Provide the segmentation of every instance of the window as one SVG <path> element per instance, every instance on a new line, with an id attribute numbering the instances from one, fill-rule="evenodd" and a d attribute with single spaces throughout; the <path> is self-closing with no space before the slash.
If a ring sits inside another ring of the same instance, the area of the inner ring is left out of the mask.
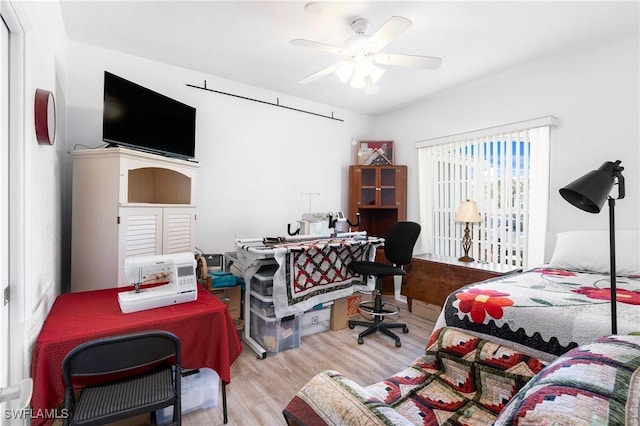
<path id="1" fill-rule="evenodd" d="M 549 147 L 551 127 L 555 125 L 556 119 L 550 116 L 523 122 L 418 142 L 416 146 L 419 153 L 419 181 L 421 221 L 425 230 L 423 240 L 425 251 L 434 254 L 459 258 L 462 253 L 461 243 L 464 225 L 453 221 L 460 202 L 468 199 L 476 201 L 481 217 L 480 224 L 469 224 L 472 229 L 472 247 L 470 255 L 479 261 L 500 263 L 528 268 L 542 264 L 544 259 L 544 239 L 546 231 L 547 217 L 549 170 Z"/>

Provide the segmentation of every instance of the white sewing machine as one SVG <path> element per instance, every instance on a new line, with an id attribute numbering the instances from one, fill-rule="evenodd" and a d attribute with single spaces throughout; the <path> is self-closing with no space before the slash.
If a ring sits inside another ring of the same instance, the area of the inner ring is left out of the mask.
<path id="1" fill-rule="evenodd" d="M 128 283 L 136 286 L 135 290 L 125 291 L 118 293 L 118 302 L 123 313 L 128 313 L 151 309 L 186 302 L 195 301 L 197 297 L 196 262 L 193 253 L 188 252 L 163 255 L 129 257 L 124 260 L 124 274 Z M 168 281 L 168 284 L 148 288 L 140 289 L 141 284 Z"/>

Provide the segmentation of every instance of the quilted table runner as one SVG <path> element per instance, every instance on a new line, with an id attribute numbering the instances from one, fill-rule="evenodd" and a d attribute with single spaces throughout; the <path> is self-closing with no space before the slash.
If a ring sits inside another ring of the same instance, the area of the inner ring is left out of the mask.
<path id="1" fill-rule="evenodd" d="M 315 305 L 347 296 L 353 293 L 353 281 L 356 276 L 348 268 L 350 261 L 369 260 L 375 260 L 375 243 L 379 240 L 346 238 L 340 239 L 321 239 L 308 241 L 280 244 L 275 247 L 275 258 L 278 263 L 279 267 L 274 276 L 273 291 L 273 300 L 276 317 L 280 318 L 295 314 L 299 314 L 311 309 Z"/>

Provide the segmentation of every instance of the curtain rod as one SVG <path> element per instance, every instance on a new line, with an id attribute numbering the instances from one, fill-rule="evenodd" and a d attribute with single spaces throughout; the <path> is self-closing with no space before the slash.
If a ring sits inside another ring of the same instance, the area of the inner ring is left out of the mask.
<path id="1" fill-rule="evenodd" d="M 300 112 L 321 117 L 337 121 L 344 122 L 344 119 L 335 118 L 332 111 L 331 116 L 321 114 L 292 107 L 281 105 L 278 97 L 276 103 L 261 100 L 252 98 L 230 93 L 207 88 L 206 85 L 206 79 L 203 87 L 190 84 L 186 84 L 186 86 L 207 91 L 221 94 L 238 98 L 252 101 L 264 104 L 278 107 Z"/>

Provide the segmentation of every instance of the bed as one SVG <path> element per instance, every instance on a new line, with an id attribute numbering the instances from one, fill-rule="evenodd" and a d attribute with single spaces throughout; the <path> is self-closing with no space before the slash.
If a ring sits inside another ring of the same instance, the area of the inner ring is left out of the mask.
<path id="1" fill-rule="evenodd" d="M 552 359 L 575 347 L 589 343 L 600 337 L 611 334 L 611 308 L 608 233 L 575 231 L 559 234 L 553 256 L 548 264 L 525 272 L 476 283 L 461 288 L 448 296 L 436 324 L 436 330 L 445 326 L 462 329 L 472 334 L 505 344 L 544 359 Z M 640 332 L 640 261 L 638 232 L 620 232 L 617 237 L 620 254 L 617 259 L 617 334 Z"/>

